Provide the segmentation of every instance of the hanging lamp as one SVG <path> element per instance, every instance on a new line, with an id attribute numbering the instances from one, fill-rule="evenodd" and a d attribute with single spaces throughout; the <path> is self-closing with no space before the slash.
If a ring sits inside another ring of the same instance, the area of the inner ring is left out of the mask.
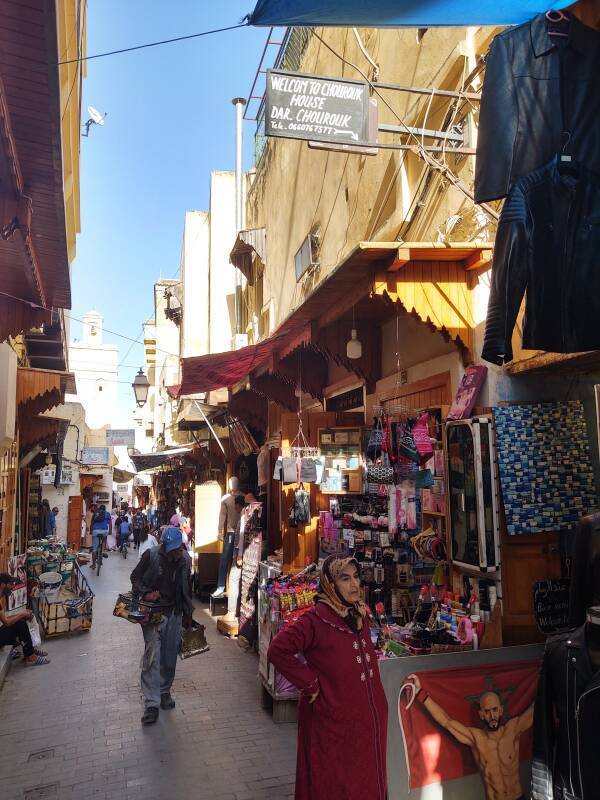
<path id="1" fill-rule="evenodd" d="M 362 358 L 362 345 L 357 336 L 357 332 L 355 322 L 355 308 L 354 305 L 352 310 L 353 316 L 351 335 L 351 339 L 347 342 L 346 353 L 348 359 L 356 360 Z"/>

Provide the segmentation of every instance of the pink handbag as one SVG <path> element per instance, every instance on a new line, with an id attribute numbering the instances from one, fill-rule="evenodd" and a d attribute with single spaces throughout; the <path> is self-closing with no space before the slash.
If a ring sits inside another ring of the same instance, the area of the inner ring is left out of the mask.
<path id="1" fill-rule="evenodd" d="M 426 412 L 416 421 L 412 428 L 412 433 L 421 465 L 426 462 L 433 456 L 433 448 L 429 434 L 427 424 L 430 413 Z"/>

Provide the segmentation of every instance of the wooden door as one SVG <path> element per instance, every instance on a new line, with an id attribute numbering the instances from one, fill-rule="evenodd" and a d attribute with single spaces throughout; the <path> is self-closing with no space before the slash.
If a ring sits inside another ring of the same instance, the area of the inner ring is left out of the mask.
<path id="1" fill-rule="evenodd" d="M 83 498 L 79 495 L 69 497 L 68 506 L 67 545 L 76 551 L 79 551 L 82 545 L 81 532 L 81 526 L 83 515 Z"/>
<path id="2" fill-rule="evenodd" d="M 540 633 L 535 622 L 533 607 L 533 586 L 534 582 L 561 577 L 561 571 L 558 533 L 531 534 L 520 536 L 509 536 L 505 533 L 502 538 L 503 639 L 504 645 L 514 645 L 544 641 L 545 637 Z"/>

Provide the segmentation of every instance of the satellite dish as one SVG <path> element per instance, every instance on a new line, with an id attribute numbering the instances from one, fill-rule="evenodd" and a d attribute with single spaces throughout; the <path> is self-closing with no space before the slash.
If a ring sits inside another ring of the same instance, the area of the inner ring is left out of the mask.
<path id="1" fill-rule="evenodd" d="M 99 111 L 90 105 L 88 108 L 88 112 L 93 122 L 99 125 L 104 125 L 106 113 L 103 117 Z"/>
<path id="2" fill-rule="evenodd" d="M 88 137 L 91 126 L 96 125 L 103 126 L 105 122 L 107 115 L 107 111 L 102 115 L 97 109 L 90 105 L 88 108 L 89 119 L 85 122 L 83 126 L 84 130 L 82 135 Z"/>

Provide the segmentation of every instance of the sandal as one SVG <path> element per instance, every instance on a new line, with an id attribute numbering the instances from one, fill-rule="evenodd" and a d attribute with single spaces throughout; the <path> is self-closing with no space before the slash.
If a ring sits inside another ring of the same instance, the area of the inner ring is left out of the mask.
<path id="1" fill-rule="evenodd" d="M 23 662 L 26 666 L 30 666 L 45 665 L 50 663 L 50 659 L 44 656 L 36 656 L 35 660 L 24 659 Z"/>

